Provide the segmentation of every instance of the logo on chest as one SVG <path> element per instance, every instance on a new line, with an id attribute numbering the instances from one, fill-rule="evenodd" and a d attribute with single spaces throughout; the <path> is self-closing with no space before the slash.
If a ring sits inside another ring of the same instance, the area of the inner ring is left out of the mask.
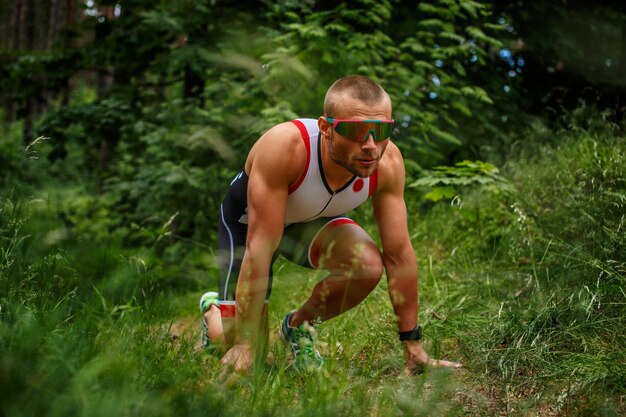
<path id="1" fill-rule="evenodd" d="M 363 189 L 364 185 L 364 180 L 360 178 L 358 178 L 354 183 L 352 186 L 353 191 L 356 193 L 360 192 Z"/>

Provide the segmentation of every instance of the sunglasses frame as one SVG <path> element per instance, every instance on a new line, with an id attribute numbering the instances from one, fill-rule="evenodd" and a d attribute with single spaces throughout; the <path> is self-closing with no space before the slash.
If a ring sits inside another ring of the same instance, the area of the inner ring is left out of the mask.
<path id="1" fill-rule="evenodd" d="M 392 129 L 388 137 L 382 138 L 377 138 L 375 132 L 371 128 L 367 133 L 363 139 L 359 140 L 347 137 L 350 140 L 358 143 L 367 141 L 371 133 L 374 137 L 374 142 L 383 141 L 389 139 L 393 130 L 394 123 L 395 123 L 393 119 L 367 119 L 363 120 L 345 119 L 336 119 L 331 117 L 325 116 L 326 120 L 330 123 L 332 123 L 333 129 L 336 132 L 341 135 L 341 133 L 337 132 L 336 127 L 341 123 L 366 123 L 391 124 Z"/>

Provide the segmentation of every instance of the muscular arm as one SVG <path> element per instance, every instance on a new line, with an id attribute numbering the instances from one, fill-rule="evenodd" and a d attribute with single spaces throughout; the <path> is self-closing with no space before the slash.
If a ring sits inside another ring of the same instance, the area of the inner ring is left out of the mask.
<path id="1" fill-rule="evenodd" d="M 405 331 L 413 329 L 417 323 L 418 301 L 418 278 L 417 263 L 413 247 L 410 241 L 407 222 L 407 212 L 404 197 L 405 174 L 403 161 L 398 148 L 391 142 L 385 154 L 386 162 L 380 165 L 379 174 L 380 181 L 378 189 L 373 199 L 374 211 L 382 242 L 383 250 L 383 260 L 387 275 L 389 295 L 397 318 L 399 331 Z"/>
<path id="2" fill-rule="evenodd" d="M 246 166 L 249 177 L 248 188 L 248 230 L 245 254 L 242 262 L 236 294 L 236 302 L 237 306 L 235 343 L 253 345 L 258 341 L 263 305 L 268 285 L 268 275 L 272 257 L 280 241 L 283 232 L 289 184 L 297 179 L 302 169 L 301 158 L 304 148 L 296 127 L 289 123 L 277 126 L 264 135 L 251 150 Z"/>
<path id="3" fill-rule="evenodd" d="M 406 207 L 404 197 L 405 174 L 403 160 L 396 145 L 390 144 L 385 155 L 386 161 L 379 168 L 380 185 L 373 198 L 374 210 L 381 237 L 383 248 L 383 260 L 386 270 L 388 282 L 388 288 L 394 311 L 397 317 L 399 331 L 407 331 L 412 329 L 417 325 L 418 303 L 418 279 L 417 262 L 408 231 Z M 429 357 L 425 351 L 420 341 L 403 341 L 405 354 L 406 372 L 409 373 L 422 370 L 425 366 L 448 367 L 459 368 L 461 364 L 444 360 L 435 360 Z"/>

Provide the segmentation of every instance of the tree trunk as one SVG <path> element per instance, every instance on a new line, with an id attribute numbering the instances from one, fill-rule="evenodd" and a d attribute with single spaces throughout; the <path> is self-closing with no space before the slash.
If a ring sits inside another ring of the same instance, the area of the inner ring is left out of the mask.
<path id="1" fill-rule="evenodd" d="M 617 78 L 616 76 L 618 90 L 616 100 L 614 107 L 617 110 L 615 115 L 618 122 L 626 120 L 626 80 L 623 75 L 626 74 L 626 12 L 624 12 L 624 17 L 622 25 L 621 50 L 620 49 L 619 59 L 617 67 Z"/>
<path id="2" fill-rule="evenodd" d="M 622 50 L 620 51 L 618 67 L 617 72 L 619 74 L 626 74 L 626 20 L 622 24 Z M 622 84 L 621 86 L 622 88 L 626 87 L 626 79 L 623 77 L 621 77 Z"/>
<path id="3" fill-rule="evenodd" d="M 46 50 L 51 51 L 53 46 L 57 39 L 59 30 L 62 24 L 63 8 L 63 2 L 60 0 L 51 0 L 50 7 L 48 28 L 46 42 Z"/>
<path id="4" fill-rule="evenodd" d="M 101 194 L 104 190 L 104 180 L 115 151 L 120 135 L 119 127 L 102 127 L 97 135 L 101 138 L 98 159 L 98 189 Z M 118 85 L 118 75 L 114 69 L 108 68 L 99 68 L 96 73 L 96 89 L 98 98 L 101 99 L 105 97 L 109 89 L 114 85 Z M 101 14 L 105 17 L 103 21 L 97 24 L 95 30 L 95 43 L 97 44 L 103 41 L 111 35 L 113 27 L 111 22 L 114 17 L 114 9 L 111 7 L 99 7 Z"/>
<path id="5" fill-rule="evenodd" d="M 23 49 L 30 51 L 34 49 L 35 41 L 35 15 L 34 0 L 26 0 L 24 7 L 24 30 Z M 34 96 L 29 96 L 25 101 L 24 106 L 23 143 L 26 148 L 34 139 L 32 136 L 34 121 L 36 114 L 36 100 Z"/>
<path id="6" fill-rule="evenodd" d="M 100 194 L 104 192 L 104 179 L 113 154 L 113 146 L 108 139 L 103 139 L 100 144 L 99 157 L 99 166 L 98 177 L 97 181 L 98 191 Z"/>
<path id="7" fill-rule="evenodd" d="M 12 17 L 11 22 L 11 34 L 12 32 L 10 47 L 12 50 L 16 50 L 20 49 L 21 45 L 21 41 L 22 25 L 23 18 L 24 0 L 15 0 L 14 4 Z"/>
<path id="8" fill-rule="evenodd" d="M 6 0 L 5 2 L 0 2 L 0 49 L 7 49 L 8 51 L 11 39 L 12 7 Z"/>

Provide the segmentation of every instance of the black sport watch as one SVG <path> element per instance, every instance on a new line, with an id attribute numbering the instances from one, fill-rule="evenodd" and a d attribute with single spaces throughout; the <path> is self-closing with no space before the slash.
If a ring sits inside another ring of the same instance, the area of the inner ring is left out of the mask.
<path id="1" fill-rule="evenodd" d="M 398 332 L 400 342 L 401 341 L 417 341 L 421 339 L 422 337 L 422 330 L 421 328 L 418 324 L 414 329 L 407 331 L 402 332 Z"/>

